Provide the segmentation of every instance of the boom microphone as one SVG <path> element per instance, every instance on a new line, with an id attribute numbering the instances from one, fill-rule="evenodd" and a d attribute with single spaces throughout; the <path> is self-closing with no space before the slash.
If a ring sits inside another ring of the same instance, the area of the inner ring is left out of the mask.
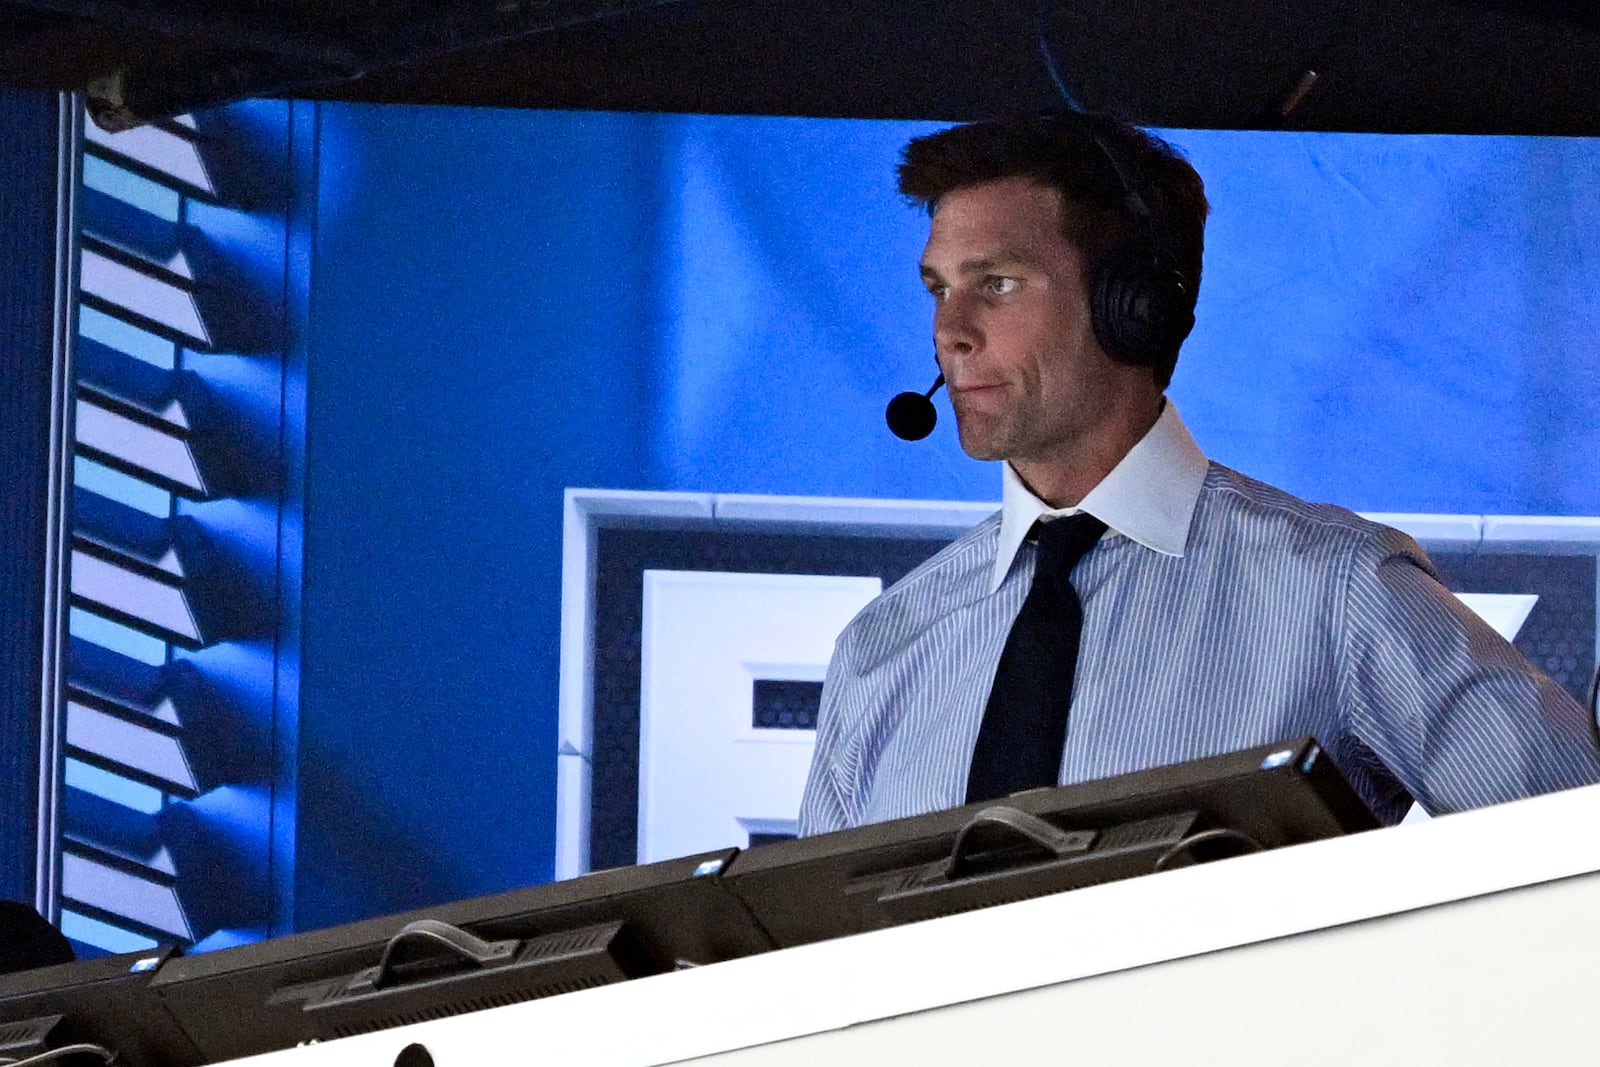
<path id="1" fill-rule="evenodd" d="M 886 421 L 892 432 L 901 439 L 913 441 L 925 438 L 932 432 L 937 420 L 937 413 L 930 397 L 945 384 L 945 377 L 941 372 L 932 387 L 923 395 L 909 390 L 896 395 L 889 403 L 886 410 Z"/>

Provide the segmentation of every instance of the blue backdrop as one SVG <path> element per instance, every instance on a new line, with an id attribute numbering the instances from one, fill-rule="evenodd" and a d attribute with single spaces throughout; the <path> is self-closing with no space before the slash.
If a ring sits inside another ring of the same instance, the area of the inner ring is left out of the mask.
<path id="1" fill-rule="evenodd" d="M 1600 212 L 1600 145 L 1588 141 L 1178 132 L 1170 133 L 1206 178 L 1213 211 L 1196 333 L 1185 349 L 1172 393 L 1203 446 L 1217 458 L 1303 494 L 1366 510 L 1539 514 L 1600 514 L 1600 479 L 1583 457 L 1600 455 L 1600 255 L 1582 235 Z M 668 249 L 672 283 L 663 305 L 663 400 L 654 451 L 662 481 L 683 487 L 991 499 L 999 492 L 997 472 L 962 457 L 947 419 L 928 446 L 903 446 L 881 431 L 882 401 L 902 388 L 925 388 L 933 377 L 928 306 L 914 270 L 926 221 L 893 195 L 892 166 L 913 125 L 697 118 L 673 124 Z"/>
<path id="2" fill-rule="evenodd" d="M 915 270 L 926 220 L 893 192 L 898 148 L 928 124 L 321 106 L 310 283 L 304 627 L 295 925 L 302 928 L 545 880 L 552 870 L 562 488 L 566 486 L 997 500 L 998 468 L 963 457 L 948 418 L 923 444 L 898 442 L 882 426 L 885 399 L 933 380 L 929 307 Z M 1217 459 L 1301 494 L 1371 511 L 1600 515 L 1599 255 L 1582 235 L 1600 213 L 1600 145 L 1579 141 L 1174 132 L 1207 180 L 1214 209 L 1197 328 L 1171 390 L 1201 444 Z"/>

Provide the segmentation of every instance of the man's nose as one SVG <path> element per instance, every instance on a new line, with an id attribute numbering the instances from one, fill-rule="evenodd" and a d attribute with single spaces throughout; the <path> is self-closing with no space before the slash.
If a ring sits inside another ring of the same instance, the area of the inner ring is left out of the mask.
<path id="1" fill-rule="evenodd" d="M 969 354 L 982 345 L 982 335 L 974 316 L 970 301 L 957 294 L 951 294 L 936 306 L 934 318 L 934 340 L 938 354 Z"/>

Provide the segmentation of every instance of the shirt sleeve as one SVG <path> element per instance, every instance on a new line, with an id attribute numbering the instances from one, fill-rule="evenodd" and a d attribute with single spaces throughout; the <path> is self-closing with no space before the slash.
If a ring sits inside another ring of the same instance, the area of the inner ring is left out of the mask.
<path id="1" fill-rule="evenodd" d="M 1387 528 L 1355 547 L 1348 579 L 1341 687 L 1348 727 L 1357 742 L 1373 753 L 1432 815 L 1457 811 L 1600 781 L 1600 756 L 1586 712 L 1565 691 L 1442 586 L 1424 552 L 1407 535 Z"/>
<path id="2" fill-rule="evenodd" d="M 798 833 L 802 837 L 834 831 L 851 825 L 837 777 L 837 768 L 842 754 L 843 718 L 839 697 L 849 673 L 841 638 L 830 661 L 819 705 L 815 748 L 799 812 Z"/>

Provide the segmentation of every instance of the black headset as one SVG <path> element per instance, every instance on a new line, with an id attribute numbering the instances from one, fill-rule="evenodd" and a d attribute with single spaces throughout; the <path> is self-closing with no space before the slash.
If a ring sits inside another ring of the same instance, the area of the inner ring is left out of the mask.
<path id="1" fill-rule="evenodd" d="M 1197 287 L 1180 266 L 1163 226 L 1144 195 L 1138 166 L 1118 155 L 1096 129 L 1094 117 L 1073 112 L 1081 117 L 1084 130 L 1111 166 L 1123 191 L 1122 211 L 1133 229 L 1128 238 L 1111 250 L 1096 268 L 1090 291 L 1091 320 L 1095 336 L 1110 358 L 1131 366 L 1157 368 L 1174 364 L 1179 348 L 1193 328 Z"/>

